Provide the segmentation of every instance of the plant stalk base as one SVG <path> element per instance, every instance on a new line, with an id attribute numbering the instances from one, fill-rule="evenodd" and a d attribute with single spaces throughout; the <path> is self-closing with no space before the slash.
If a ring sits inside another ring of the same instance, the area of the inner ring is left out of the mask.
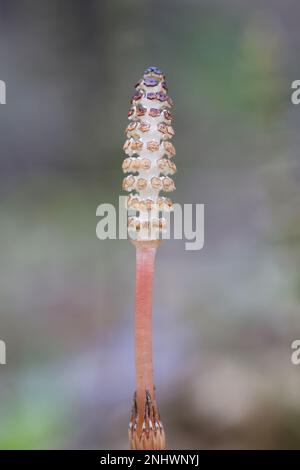
<path id="1" fill-rule="evenodd" d="M 129 427 L 129 439 L 130 449 L 135 450 L 165 450 L 165 435 L 163 426 L 161 422 L 156 402 L 155 397 L 151 395 L 149 391 L 145 391 L 144 401 L 143 416 L 138 412 L 137 396 L 136 391 L 133 398 L 133 403 Z"/>

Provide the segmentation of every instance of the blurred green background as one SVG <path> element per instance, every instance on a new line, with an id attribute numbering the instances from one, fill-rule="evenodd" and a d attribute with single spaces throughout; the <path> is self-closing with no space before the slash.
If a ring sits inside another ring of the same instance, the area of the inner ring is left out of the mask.
<path id="1" fill-rule="evenodd" d="M 0 78 L 7 83 L 7 104 L 0 107 L 1 158 L 0 163 L 0 337 L 7 344 L 7 365 L 0 367 L 0 449 L 79 448 L 127 448 L 127 429 L 134 383 L 133 321 L 135 252 L 128 241 L 99 241 L 96 237 L 96 207 L 103 202 L 117 203 L 121 191 L 124 132 L 132 89 L 146 67 L 153 64 L 164 70 L 174 104 L 177 158 L 175 202 L 205 204 L 205 248 L 199 252 L 184 251 L 184 241 L 166 241 L 158 251 L 154 296 L 154 331 L 155 373 L 159 407 L 167 432 L 168 448 L 300 448 L 300 366 L 291 365 L 291 341 L 300 338 L 299 306 L 300 302 L 300 173 L 299 140 L 300 109 L 290 103 L 291 81 L 299 79 L 300 61 L 299 2 L 289 0 L 266 2 L 255 0 L 139 0 L 0 0 Z"/>

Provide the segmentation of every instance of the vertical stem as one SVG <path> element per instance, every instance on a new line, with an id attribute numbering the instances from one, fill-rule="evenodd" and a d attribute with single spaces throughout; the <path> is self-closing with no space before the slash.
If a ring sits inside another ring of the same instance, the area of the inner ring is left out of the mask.
<path id="1" fill-rule="evenodd" d="M 138 434 L 140 434 L 144 418 L 145 400 L 146 390 L 150 393 L 151 397 L 154 397 L 153 374 L 152 351 L 152 293 L 154 266 L 156 250 L 156 246 L 150 245 L 148 247 L 146 243 L 136 247 L 136 296 L 135 319 L 135 352 L 136 374 L 136 398 L 138 414 Z"/>

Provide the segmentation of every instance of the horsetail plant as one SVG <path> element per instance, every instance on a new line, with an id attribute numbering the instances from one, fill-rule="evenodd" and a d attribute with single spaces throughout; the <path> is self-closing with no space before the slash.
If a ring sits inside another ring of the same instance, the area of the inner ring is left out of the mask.
<path id="1" fill-rule="evenodd" d="M 168 198 L 159 195 L 160 191 L 169 192 L 175 189 L 174 181 L 168 176 L 176 173 L 176 165 L 170 160 L 175 154 L 174 146 L 167 140 L 175 134 L 171 125 L 172 116 L 169 110 L 173 102 L 167 94 L 167 87 L 164 76 L 158 68 L 150 66 L 136 86 L 136 91 L 132 98 L 132 105 L 128 115 L 130 122 L 125 131 L 127 139 L 124 145 L 124 150 L 128 157 L 123 162 L 122 166 L 124 173 L 131 173 L 123 179 L 123 189 L 132 193 L 127 197 L 128 227 L 129 236 L 136 249 L 136 294 L 135 317 L 135 352 L 136 386 L 129 426 L 129 441 L 131 449 L 150 449 L 159 450 L 165 448 L 165 435 L 157 407 L 153 382 L 152 347 L 152 289 L 155 257 L 157 248 L 161 242 L 162 234 L 167 228 L 167 220 L 162 215 L 172 210 L 172 201 Z"/>

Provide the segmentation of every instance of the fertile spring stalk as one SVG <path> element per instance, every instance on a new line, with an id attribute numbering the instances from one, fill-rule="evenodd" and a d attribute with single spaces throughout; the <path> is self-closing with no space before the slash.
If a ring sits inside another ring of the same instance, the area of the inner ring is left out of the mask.
<path id="1" fill-rule="evenodd" d="M 172 202 L 169 198 L 160 196 L 160 191 L 169 192 L 175 189 L 174 181 L 168 176 L 176 173 L 176 166 L 170 159 L 176 154 L 173 145 L 167 140 L 175 134 L 171 125 L 172 116 L 168 109 L 173 105 L 167 94 L 167 87 L 164 76 L 160 70 L 155 67 L 150 67 L 145 72 L 142 78 L 136 86 L 136 92 L 132 99 L 132 106 L 127 116 L 131 121 L 126 130 L 127 139 L 124 145 L 124 150 L 128 157 L 123 162 L 122 168 L 125 173 L 133 173 L 123 179 L 123 189 L 131 193 L 127 198 L 127 208 L 129 212 L 135 211 L 135 216 L 128 216 L 128 228 L 130 237 L 136 248 L 136 296 L 135 319 L 135 347 L 136 387 L 129 427 L 129 440 L 131 449 L 155 449 L 159 450 L 165 448 L 165 433 L 158 413 L 153 382 L 152 351 L 152 290 L 155 256 L 157 248 L 160 243 L 161 234 L 167 229 L 167 223 L 165 217 L 159 217 L 159 213 L 166 213 L 172 211 Z"/>

